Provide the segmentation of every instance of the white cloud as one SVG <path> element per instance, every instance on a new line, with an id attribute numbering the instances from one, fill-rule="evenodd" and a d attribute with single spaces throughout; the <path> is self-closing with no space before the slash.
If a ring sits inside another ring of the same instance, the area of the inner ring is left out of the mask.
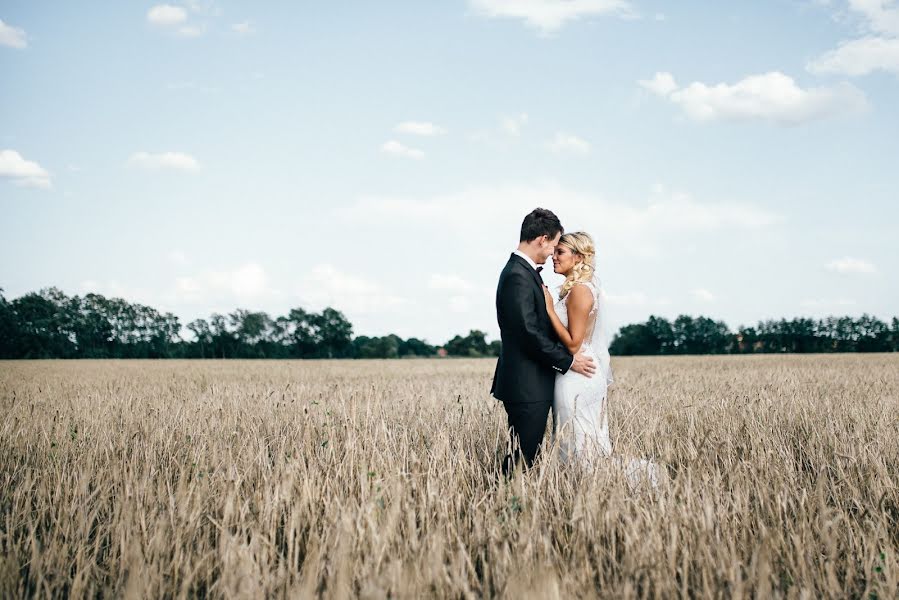
<path id="1" fill-rule="evenodd" d="M 231 30 L 240 35 L 249 35 L 255 33 L 256 31 L 255 27 L 249 22 L 243 22 L 232 24 Z"/>
<path id="2" fill-rule="evenodd" d="M 442 135 L 446 133 L 446 129 L 432 123 L 428 122 L 407 121 L 399 124 L 395 127 L 395 132 L 414 135 L 429 136 Z"/>
<path id="3" fill-rule="evenodd" d="M 826 264 L 825 268 L 831 271 L 843 274 L 872 274 L 877 272 L 876 266 L 864 260 L 848 257 L 833 260 Z"/>
<path id="4" fill-rule="evenodd" d="M 503 117 L 501 121 L 501 128 L 508 134 L 514 136 L 519 136 L 523 127 L 528 122 L 528 115 L 525 113 L 521 113 L 517 115 Z"/>
<path id="5" fill-rule="evenodd" d="M 177 32 L 180 35 L 184 37 L 199 37 L 205 33 L 205 25 L 188 25 L 178 29 Z"/>
<path id="6" fill-rule="evenodd" d="M 808 70 L 817 74 L 833 73 L 854 76 L 865 75 L 877 70 L 882 70 L 899 74 L 899 39 L 890 39 L 879 37 L 867 37 L 841 43 L 837 49 L 829 51 L 808 64 Z"/>
<path id="7" fill-rule="evenodd" d="M 678 88 L 672 74 L 667 72 L 657 72 L 652 80 L 639 80 L 638 84 L 657 95 L 666 96 Z"/>
<path id="8" fill-rule="evenodd" d="M 184 0 L 184 4 L 189 8 L 192 13 L 209 16 L 221 16 L 223 10 L 216 5 L 217 0 Z"/>
<path id="9" fill-rule="evenodd" d="M 620 306 L 646 306 L 649 302 L 648 298 L 644 292 L 629 292 L 631 293 L 617 294 L 606 294 L 606 300 L 609 305 Z"/>
<path id="10" fill-rule="evenodd" d="M 95 280 L 85 280 L 79 283 L 78 289 L 79 293 L 86 293 L 95 292 L 95 288 L 99 285 Z"/>
<path id="11" fill-rule="evenodd" d="M 890 35 L 899 36 L 899 4 L 894 0 L 849 0 L 849 8 L 863 16 L 869 29 L 875 32 Z"/>
<path id="12" fill-rule="evenodd" d="M 781 216 L 753 205 L 725 201 L 710 203 L 701 203 L 696 201 L 687 193 L 671 191 L 657 183 L 653 188 L 649 201 L 645 208 L 636 213 L 633 224 L 647 226 L 651 225 L 663 229 L 682 231 L 688 231 L 740 229 L 757 229 L 777 224 L 783 221 Z"/>
<path id="13" fill-rule="evenodd" d="M 368 279 L 344 272 L 329 264 L 315 266 L 297 288 L 297 293 L 303 301 L 317 308 L 330 306 L 351 314 L 369 314 L 389 311 L 405 304 L 406 300 L 386 289 L 381 285 Z"/>
<path id="14" fill-rule="evenodd" d="M 27 35 L 23 29 L 6 24 L 1 18 L 0 20 L 0 45 L 21 49 L 27 47 Z"/>
<path id="15" fill-rule="evenodd" d="M 129 285 L 116 280 L 109 280 L 101 281 L 89 279 L 80 282 L 77 288 L 77 293 L 83 296 L 93 293 L 101 295 L 107 298 L 120 298 L 132 303 L 144 304 L 162 312 L 166 312 L 170 309 L 160 302 L 160 297 L 149 290 L 142 287 Z"/>
<path id="16" fill-rule="evenodd" d="M 169 261 L 176 265 L 181 266 L 187 265 L 189 261 L 186 255 L 183 251 L 178 250 L 169 251 L 168 256 Z"/>
<path id="17" fill-rule="evenodd" d="M 207 270 L 195 275 L 177 277 L 175 281 L 175 291 L 167 300 L 174 302 L 185 302 L 194 303 L 214 298 L 218 301 L 224 295 L 229 295 L 241 301 L 250 300 L 279 295 L 277 291 L 270 288 L 267 273 L 262 266 L 254 262 L 247 262 L 232 269 L 218 270 Z"/>
<path id="18" fill-rule="evenodd" d="M 204 287 L 197 278 L 188 276 L 176 277 L 176 290 L 178 294 L 191 295 L 199 295 L 204 291 Z"/>
<path id="19" fill-rule="evenodd" d="M 473 290 L 474 286 L 469 282 L 460 276 L 452 274 L 431 274 L 429 281 L 429 288 L 435 290 L 465 292 Z"/>
<path id="20" fill-rule="evenodd" d="M 800 302 L 800 306 L 805 309 L 813 311 L 818 315 L 831 314 L 838 311 L 845 311 L 847 308 L 856 306 L 857 302 L 853 299 L 841 298 L 836 299 L 807 299 Z"/>
<path id="21" fill-rule="evenodd" d="M 188 12 L 184 7 L 166 4 L 160 4 L 152 7 L 147 13 L 147 21 L 152 25 L 161 29 L 165 29 L 183 37 L 197 37 L 203 35 L 206 29 L 205 25 L 192 24 L 188 22 Z M 191 7 L 192 12 L 199 12 L 195 7 Z"/>
<path id="22" fill-rule="evenodd" d="M 846 82 L 829 88 L 822 87 L 802 89 L 791 77 L 779 72 L 771 72 L 747 77 L 734 84 L 721 83 L 713 85 L 697 82 L 663 93 L 674 80 L 666 78 L 671 74 L 659 73 L 653 80 L 639 82 L 642 86 L 652 89 L 680 107 L 689 118 L 698 121 L 742 121 L 757 120 L 768 121 L 784 125 L 794 125 L 846 112 L 855 112 L 867 108 L 867 102 L 862 91 Z"/>
<path id="23" fill-rule="evenodd" d="M 51 176 L 48 171 L 35 162 L 24 159 L 16 150 L 0 150 L 0 178 L 9 178 L 14 184 L 25 187 L 34 187 L 48 189 L 52 187 Z"/>
<path id="24" fill-rule="evenodd" d="M 602 247 L 614 246 L 617 253 L 645 257 L 661 256 L 666 243 L 682 244 L 684 233 L 725 232 L 760 229 L 780 223 L 782 216 L 755 205 L 730 201 L 698 202 L 688 194 L 671 192 L 659 185 L 644 203 L 616 201 L 567 189 L 556 183 L 543 181 L 532 185 L 515 184 L 473 187 L 454 193 L 429 197 L 365 197 L 348 207 L 337 210 L 336 218 L 356 223 L 387 228 L 396 223 L 428 230 L 433 238 L 481 247 L 484 252 L 503 256 L 509 238 L 518 234 L 517 228 L 523 215 L 539 205 L 555 210 L 568 230 L 584 229 L 594 235 Z M 509 229 L 505 234 L 497 235 L 497 223 Z M 471 218 L 472 214 L 479 215 L 475 223 Z"/>
<path id="25" fill-rule="evenodd" d="M 570 152 L 580 154 L 585 154 L 589 152 L 591 147 L 590 143 L 576 136 L 558 131 L 553 139 L 548 144 L 548 148 L 555 153 L 559 153 Z"/>
<path id="26" fill-rule="evenodd" d="M 164 4 L 154 6 L 148 11 L 146 16 L 148 21 L 153 25 L 163 27 L 172 27 L 184 24 L 187 20 L 188 16 L 187 11 L 182 7 Z"/>
<path id="27" fill-rule="evenodd" d="M 130 166 L 153 170 L 168 169 L 184 171 L 195 171 L 199 169 L 199 163 L 194 157 L 188 154 L 179 152 L 168 152 L 153 154 L 141 151 L 134 154 L 130 157 L 128 162 Z"/>
<path id="28" fill-rule="evenodd" d="M 487 17 L 493 17 L 522 19 L 529 25 L 539 30 L 544 34 L 556 31 L 569 22 L 585 17 L 618 14 L 625 16 L 631 16 L 630 4 L 622 0 L 469 0 L 469 6 L 477 13 Z"/>
<path id="29" fill-rule="evenodd" d="M 267 288 L 267 279 L 266 274 L 263 268 L 257 264 L 253 263 L 248 263 L 227 274 L 226 280 L 235 295 L 242 296 L 257 296 L 265 292 Z"/>
<path id="30" fill-rule="evenodd" d="M 194 290 L 219 292 L 223 291 L 230 292 L 235 296 L 242 298 L 250 298 L 265 295 L 268 290 L 266 271 L 256 263 L 246 263 L 232 270 L 216 271 L 208 271 L 202 274 L 199 279 L 195 278 L 179 278 L 179 285 L 185 290 Z"/>
<path id="31" fill-rule="evenodd" d="M 496 147 L 508 147 L 512 143 L 516 143 L 529 119 L 527 113 L 522 112 L 514 115 L 505 115 L 500 118 L 498 129 L 490 129 L 471 132 L 466 136 L 471 142 L 487 144 Z"/>
<path id="32" fill-rule="evenodd" d="M 493 218 L 512 209 L 516 215 L 523 208 L 529 207 L 522 215 L 535 206 L 568 206 L 569 212 L 602 215 L 602 219 L 617 228 L 635 229 L 650 228 L 657 230 L 692 231 L 728 228 L 759 228 L 779 223 L 781 219 L 778 215 L 750 205 L 728 202 L 698 203 L 685 193 L 670 192 L 661 186 L 656 186 L 648 202 L 642 206 L 626 203 L 612 202 L 568 190 L 552 182 L 544 182 L 533 186 L 511 185 L 468 188 L 462 192 L 426 199 L 368 197 L 361 200 L 348 212 L 347 216 L 355 215 L 367 220 L 381 216 L 403 216 L 407 221 L 428 222 L 435 224 L 467 224 L 471 213 L 480 214 L 483 223 L 491 223 Z"/>
<path id="33" fill-rule="evenodd" d="M 705 289 L 695 289 L 691 291 L 691 295 L 698 300 L 703 302 L 710 303 L 716 301 L 717 297 L 712 293 Z"/>
<path id="34" fill-rule="evenodd" d="M 895 0 L 849 0 L 849 9 L 861 17 L 868 35 L 860 38 L 841 42 L 836 49 L 827 52 L 807 64 L 807 71 L 818 74 L 841 74 L 851 76 L 862 76 L 878 70 L 899 74 L 899 3 Z"/>
<path id="35" fill-rule="evenodd" d="M 641 291 L 624 292 L 620 294 L 610 294 L 604 291 L 606 305 L 631 309 L 636 308 L 644 308 L 661 309 L 670 307 L 671 303 L 670 299 L 665 297 L 651 298 L 645 293 Z M 619 314 L 625 311 L 617 311 Z"/>
<path id="36" fill-rule="evenodd" d="M 395 140 L 389 140 L 382 145 L 381 150 L 384 153 L 417 160 L 423 159 L 425 155 L 423 151 L 418 149 L 409 147 Z"/>
<path id="37" fill-rule="evenodd" d="M 464 296 L 453 296 L 448 299 L 448 307 L 451 312 L 459 314 L 468 312 L 471 310 L 472 306 L 470 299 Z"/>

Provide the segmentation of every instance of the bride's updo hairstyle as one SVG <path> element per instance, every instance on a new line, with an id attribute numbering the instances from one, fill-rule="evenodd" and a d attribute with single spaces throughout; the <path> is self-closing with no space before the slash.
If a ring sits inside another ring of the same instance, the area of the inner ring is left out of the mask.
<path id="1" fill-rule="evenodd" d="M 592 282 L 595 269 L 595 249 L 594 242 L 591 236 L 584 232 L 563 233 L 558 244 L 568 247 L 581 260 L 577 261 L 561 287 L 559 295 L 560 299 L 564 299 L 575 284 L 582 283 Z"/>

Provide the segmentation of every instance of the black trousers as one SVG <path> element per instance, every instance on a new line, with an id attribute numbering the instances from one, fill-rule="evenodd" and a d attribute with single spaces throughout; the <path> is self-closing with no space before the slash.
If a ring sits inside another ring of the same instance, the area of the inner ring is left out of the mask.
<path id="1" fill-rule="evenodd" d="M 527 467 L 531 467 L 535 460 L 545 432 L 549 412 L 552 404 L 548 402 L 524 403 L 507 403 L 503 402 L 508 418 L 508 424 L 511 430 L 511 442 L 512 452 L 505 457 L 503 464 L 503 471 L 506 475 L 510 474 L 515 464 L 523 459 Z"/>

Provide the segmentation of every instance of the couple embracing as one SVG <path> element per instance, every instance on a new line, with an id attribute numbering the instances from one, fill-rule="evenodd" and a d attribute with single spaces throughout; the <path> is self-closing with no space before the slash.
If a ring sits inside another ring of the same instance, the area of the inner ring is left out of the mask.
<path id="1" fill-rule="evenodd" d="M 518 249 L 511 256 L 500 276 L 496 296 L 497 317 L 501 334 L 501 348 L 491 392 L 505 406 L 511 437 L 511 452 L 503 459 L 503 473 L 510 476 L 516 463 L 523 462 L 528 467 L 533 465 L 542 441 L 549 411 L 553 411 L 553 436 L 563 463 L 591 464 L 597 458 L 610 456 L 612 451 L 608 423 L 608 387 L 613 381 L 604 321 L 603 293 L 595 268 L 595 247 L 592 238 L 584 232 L 565 233 L 559 219 L 551 211 L 537 208 L 523 219 Z M 566 277 L 556 300 L 544 284 L 540 274 L 543 265 L 551 256 L 555 272 Z M 631 481 L 643 476 L 656 483 L 656 466 L 646 461 L 632 460 L 623 464 Z"/>

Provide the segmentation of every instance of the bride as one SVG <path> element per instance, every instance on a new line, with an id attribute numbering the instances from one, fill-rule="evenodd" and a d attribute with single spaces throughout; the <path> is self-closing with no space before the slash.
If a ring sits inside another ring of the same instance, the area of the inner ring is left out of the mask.
<path id="1" fill-rule="evenodd" d="M 597 365 L 596 376 L 589 378 L 572 371 L 556 376 L 553 405 L 553 436 L 559 447 L 560 457 L 563 463 L 591 463 L 597 458 L 610 456 L 612 452 L 608 421 L 608 388 L 613 382 L 611 363 L 604 324 L 605 316 L 604 295 L 595 271 L 595 247 L 592 238 L 585 232 L 575 232 L 562 235 L 553 255 L 554 271 L 566 277 L 556 302 L 548 288 L 544 287 L 547 311 L 556 333 L 561 341 L 573 355 L 582 352 L 594 359 Z M 658 467 L 649 461 L 634 459 L 627 460 L 615 459 L 625 470 L 628 479 L 633 486 L 644 478 L 655 488 L 658 484 Z"/>

